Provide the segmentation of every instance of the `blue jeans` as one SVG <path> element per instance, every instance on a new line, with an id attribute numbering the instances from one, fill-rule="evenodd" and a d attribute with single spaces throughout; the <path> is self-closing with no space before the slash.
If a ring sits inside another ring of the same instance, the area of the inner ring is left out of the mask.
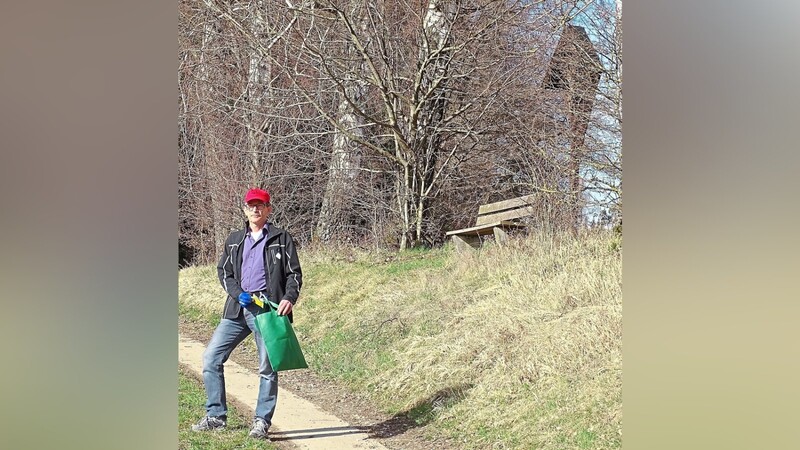
<path id="1" fill-rule="evenodd" d="M 236 319 L 222 319 L 215 331 L 203 355 L 203 375 L 205 388 L 208 400 L 206 404 L 207 416 L 227 416 L 227 410 L 223 364 L 229 357 L 234 348 L 246 337 L 253 332 L 258 351 L 260 366 L 259 374 L 260 380 L 258 398 L 254 416 L 264 419 L 269 427 L 273 416 L 277 402 L 278 380 L 278 373 L 272 370 L 262 337 L 256 328 L 253 314 L 243 308 L 243 314 Z"/>

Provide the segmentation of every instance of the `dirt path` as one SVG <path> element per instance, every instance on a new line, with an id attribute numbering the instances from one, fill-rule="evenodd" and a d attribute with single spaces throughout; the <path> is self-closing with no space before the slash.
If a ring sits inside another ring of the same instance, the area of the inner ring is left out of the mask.
<path id="1" fill-rule="evenodd" d="M 299 448 L 311 450 L 336 449 L 364 449 L 385 450 L 386 448 L 375 439 L 370 437 L 367 430 L 357 426 L 352 426 L 340 419 L 320 409 L 310 402 L 282 389 L 279 395 L 279 406 L 276 411 L 270 433 L 272 441 L 290 441 Z M 258 376 L 230 359 L 225 365 L 226 394 L 245 405 L 255 405 L 258 392 Z M 179 363 L 200 377 L 202 373 L 202 356 L 205 346 L 201 343 L 179 334 Z"/>
<path id="2" fill-rule="evenodd" d="M 449 450 L 460 447 L 447 439 L 428 437 L 423 428 L 403 415 L 390 416 L 378 411 L 370 401 L 339 386 L 333 382 L 321 379 L 309 370 L 293 370 L 280 373 L 278 405 L 271 430 L 272 442 L 282 448 L 357 449 Z M 252 413 L 258 391 L 258 356 L 253 345 L 242 344 L 236 348 L 225 366 L 225 381 L 229 400 Z M 202 352 L 213 331 L 203 326 L 180 319 L 179 324 L 179 358 L 182 366 L 202 381 Z M 241 381 L 234 382 L 232 377 L 240 377 Z"/>

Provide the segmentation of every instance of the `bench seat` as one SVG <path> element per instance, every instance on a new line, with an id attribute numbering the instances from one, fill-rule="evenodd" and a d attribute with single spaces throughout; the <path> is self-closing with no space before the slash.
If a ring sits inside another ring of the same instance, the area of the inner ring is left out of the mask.
<path id="1" fill-rule="evenodd" d="M 481 245 L 483 236 L 494 235 L 496 243 L 504 243 L 508 238 L 506 231 L 526 228 L 525 224 L 518 221 L 535 213 L 532 204 L 535 200 L 535 194 L 529 195 L 483 205 L 479 207 L 475 225 L 471 227 L 446 232 L 446 236 L 451 237 L 457 249 L 461 250 L 471 248 L 477 248 Z"/>
<path id="2" fill-rule="evenodd" d="M 445 234 L 451 238 L 457 250 L 461 251 L 478 248 L 481 244 L 482 236 L 493 235 L 496 242 L 501 243 L 506 241 L 509 238 L 505 231 L 512 229 L 521 229 L 527 226 L 524 224 L 506 220 L 478 225 L 468 228 L 450 231 Z"/>
<path id="3" fill-rule="evenodd" d="M 473 227 L 450 231 L 446 232 L 446 236 L 461 235 L 469 235 L 480 236 L 494 234 L 494 227 L 505 228 L 525 228 L 527 225 L 511 221 L 499 221 L 497 222 L 491 223 L 473 226 Z"/>

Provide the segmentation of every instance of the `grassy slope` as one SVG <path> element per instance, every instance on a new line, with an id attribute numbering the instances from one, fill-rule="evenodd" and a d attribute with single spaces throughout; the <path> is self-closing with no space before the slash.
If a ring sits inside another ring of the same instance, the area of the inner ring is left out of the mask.
<path id="1" fill-rule="evenodd" d="M 617 448 L 621 446 L 621 260 L 616 239 L 610 235 L 594 235 L 577 239 L 566 236 L 534 236 L 505 247 L 490 246 L 475 254 L 457 255 L 449 248 L 393 254 L 360 254 L 349 251 L 301 253 L 305 282 L 295 324 L 311 368 L 324 376 L 340 380 L 356 390 L 366 392 L 389 412 L 406 412 L 431 432 L 454 436 L 468 448 Z M 181 313 L 213 320 L 219 317 L 220 288 L 211 267 L 199 267 L 180 271 Z"/>

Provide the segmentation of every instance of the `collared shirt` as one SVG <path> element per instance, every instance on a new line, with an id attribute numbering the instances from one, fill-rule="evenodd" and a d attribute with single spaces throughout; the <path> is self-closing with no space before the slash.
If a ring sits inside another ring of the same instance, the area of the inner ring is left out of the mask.
<path id="1" fill-rule="evenodd" d="M 253 239 L 252 231 L 248 231 L 244 243 L 243 256 L 241 270 L 241 286 L 244 291 L 249 292 L 253 292 L 266 290 L 267 286 L 267 282 L 265 268 L 264 264 L 265 246 L 268 234 L 268 226 L 265 225 L 260 236 L 256 235 L 257 239 Z"/>

